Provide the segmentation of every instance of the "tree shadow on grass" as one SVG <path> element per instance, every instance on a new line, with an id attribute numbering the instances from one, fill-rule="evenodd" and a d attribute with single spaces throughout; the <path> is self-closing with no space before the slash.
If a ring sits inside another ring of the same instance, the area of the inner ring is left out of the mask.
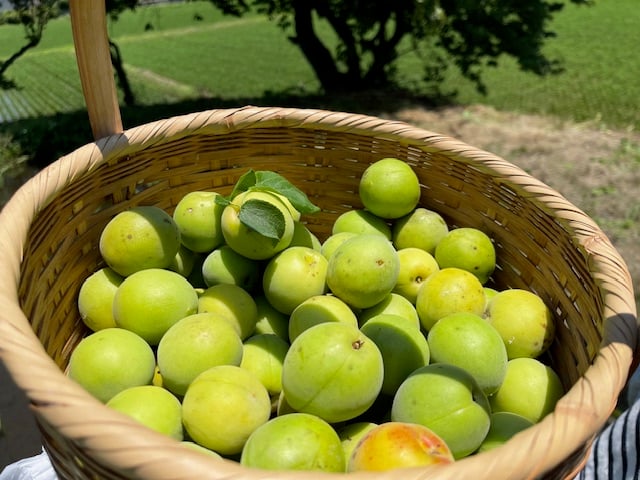
<path id="1" fill-rule="evenodd" d="M 429 108 L 436 108 L 452 102 L 451 97 L 441 96 L 430 98 L 416 95 L 406 90 L 392 89 L 333 95 L 293 95 L 286 91 L 280 92 L 266 92 L 263 96 L 227 99 L 215 98 L 204 98 L 169 104 L 143 105 L 132 107 L 120 107 L 124 129 L 174 116 L 218 108 L 234 108 L 248 105 L 302 108 L 311 108 L 360 113 L 379 116 L 405 107 L 419 105 Z M 31 167 L 42 168 L 64 155 L 93 140 L 86 110 L 72 112 L 21 120 L 0 125 L 0 133 L 8 134 L 19 147 L 23 155 L 28 157 L 28 163 Z"/>

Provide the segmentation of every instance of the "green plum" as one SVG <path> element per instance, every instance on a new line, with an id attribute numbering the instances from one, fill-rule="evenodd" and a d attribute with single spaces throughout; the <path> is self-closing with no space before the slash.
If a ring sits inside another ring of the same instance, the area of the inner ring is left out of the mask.
<path id="1" fill-rule="evenodd" d="M 424 331 L 429 331 L 440 318 L 453 313 L 466 312 L 482 315 L 485 311 L 486 299 L 482 285 L 476 276 L 465 270 L 453 267 L 448 267 L 435 272 L 424 281 L 416 300 L 416 308 Z"/>
<path id="2" fill-rule="evenodd" d="M 205 258 L 201 266 L 202 272 L 202 276 L 206 286 L 210 287 L 221 283 L 237 285 L 249 292 L 255 291 L 260 284 L 262 272 L 261 265 L 258 261 L 247 258 L 237 252 L 227 245 L 222 245 L 211 251 Z"/>
<path id="3" fill-rule="evenodd" d="M 317 324 L 327 322 L 342 322 L 358 327 L 358 320 L 352 309 L 344 302 L 337 297 L 330 295 L 324 294 L 314 296 L 309 298 L 296 307 L 289 317 L 289 323 L 288 327 L 289 341 L 292 342 L 305 330 Z"/>
<path id="4" fill-rule="evenodd" d="M 391 227 L 385 220 L 368 211 L 360 209 L 353 209 L 342 213 L 337 217 L 332 226 L 332 234 L 344 232 L 349 232 L 357 234 L 373 234 L 380 235 L 391 241 Z"/>
<path id="5" fill-rule="evenodd" d="M 393 291 L 407 298 L 411 303 L 415 305 L 418 293 L 423 283 L 431 274 L 440 269 L 439 265 L 433 256 L 424 250 L 413 247 L 406 248 L 397 250 L 400 266 L 398 279 Z"/>
<path id="6" fill-rule="evenodd" d="M 254 333 L 257 321 L 257 306 L 251 294 L 238 285 L 230 284 L 218 284 L 205 289 L 198 297 L 198 313 L 213 312 L 225 317 L 231 324 L 237 332 L 242 340 L 244 340 Z"/>
<path id="7" fill-rule="evenodd" d="M 287 401 L 294 410 L 304 413 L 314 414 L 331 423 L 350 420 L 365 412 L 375 401 L 382 387 L 384 369 L 382 355 L 373 341 L 365 336 L 357 327 L 339 322 L 328 322 L 316 325 L 302 332 L 292 343 L 283 363 L 282 381 L 283 391 Z"/>
<path id="8" fill-rule="evenodd" d="M 427 338 L 431 354 L 431 360 L 435 363 L 448 363 L 464 369 L 473 375 L 485 394 L 490 395 L 496 392 L 505 378 L 508 360 L 506 348 L 499 333 L 488 323 L 478 315 L 466 312 L 460 312 L 443 317 L 429 330 Z"/>
<path id="9" fill-rule="evenodd" d="M 216 313 L 207 312 L 195 314 L 185 317 L 172 326 L 164 335 L 160 341 L 157 350 L 157 363 L 164 387 L 173 393 L 180 396 L 184 395 L 189 384 L 202 372 L 216 365 L 239 365 L 243 357 L 243 344 L 237 332 L 227 319 Z"/>
<path id="10" fill-rule="evenodd" d="M 479 229 L 468 227 L 460 227 L 452 230 L 440 240 L 435 250 L 434 256 L 441 268 L 454 267 L 463 269 L 475 274 L 483 285 L 488 281 L 496 266 L 496 254 L 494 245 L 489 236 Z"/>
<path id="11" fill-rule="evenodd" d="M 79 384 L 92 395 L 102 402 L 106 402 L 119 392 L 131 387 L 150 384 L 154 375 L 156 364 L 154 352 L 146 341 L 136 334 L 124 329 L 112 327 L 103 329 L 84 337 L 74 349 L 70 356 L 67 375 Z"/>
<path id="12" fill-rule="evenodd" d="M 345 472 L 345 460 L 341 442 L 336 432 L 331 425 L 317 416 L 304 413 L 291 413 L 291 414 L 275 417 L 255 430 L 248 439 L 242 452 L 240 463 L 244 466 L 269 470 L 308 471 Z"/>
<path id="13" fill-rule="evenodd" d="M 293 236 L 291 242 L 289 246 L 301 246 L 305 247 L 310 248 L 317 251 L 321 251 L 322 244 L 316 235 L 310 231 L 310 230 L 305 224 L 300 221 L 294 221 L 294 231 Z"/>
<path id="14" fill-rule="evenodd" d="M 421 325 L 419 317 L 415 307 L 407 298 L 397 293 L 392 292 L 380 302 L 371 307 L 362 310 L 357 314 L 360 326 L 364 325 L 369 319 L 381 314 L 393 314 L 405 318 L 408 322 L 412 324 L 419 330 Z"/>
<path id="15" fill-rule="evenodd" d="M 393 399 L 391 414 L 391 421 L 414 423 L 425 425 L 445 441 L 456 459 L 465 457 L 476 451 L 488 433 L 490 426 L 490 407 L 488 399 L 471 374 L 460 368 L 449 364 L 435 363 L 420 368 L 412 373 L 400 386 Z"/>
<path id="16" fill-rule="evenodd" d="M 341 441 L 345 459 L 348 461 L 353 451 L 359 442 L 366 434 L 368 432 L 378 425 L 377 423 L 366 421 L 357 421 L 355 422 L 347 423 L 343 425 L 336 430 Z"/>
<path id="17" fill-rule="evenodd" d="M 260 334 L 271 333 L 275 334 L 287 342 L 289 342 L 289 334 L 288 330 L 289 320 L 289 316 L 277 310 L 271 305 L 263 294 L 257 294 L 254 298 L 257 310 L 257 320 L 254 332 L 254 334 Z"/>
<path id="18" fill-rule="evenodd" d="M 489 431 L 478 450 L 479 453 L 493 449 L 505 443 L 509 440 L 517 433 L 534 425 L 532 421 L 520 415 L 509 412 L 493 412 L 491 415 L 491 423 Z"/>
<path id="19" fill-rule="evenodd" d="M 499 292 L 492 297 L 487 306 L 486 313 L 486 319 L 501 335 L 505 343 L 509 359 L 524 357 L 537 358 L 549 348 L 555 336 L 555 324 L 551 311 L 539 296 L 530 291 L 522 289 L 508 289 Z"/>
<path id="20" fill-rule="evenodd" d="M 426 339 L 420 330 L 407 323 L 404 318 L 391 314 L 381 314 L 368 320 L 361 328 L 362 333 L 375 342 L 382 355 L 384 366 L 384 374 L 381 392 L 390 396 L 394 395 L 402 382 L 415 370 L 428 364 L 430 360 L 430 350 Z"/>
<path id="21" fill-rule="evenodd" d="M 228 365 L 214 366 L 203 372 L 189 385 L 182 402 L 182 410 L 183 424 L 187 434 L 195 442 L 224 456 L 240 454 L 245 443 L 253 431 L 269 420 L 271 413 L 271 401 L 267 389 L 253 373 L 238 366 Z"/>
<path id="22" fill-rule="evenodd" d="M 172 217 L 161 208 L 154 206 L 137 206 L 119 213 L 112 218 L 103 229 L 99 241 L 99 251 L 108 266 L 122 276 L 127 276 L 140 270 L 151 268 L 168 268 L 177 254 L 180 244 L 180 232 Z"/>
<path id="23" fill-rule="evenodd" d="M 289 345 L 286 341 L 274 334 L 258 334 L 250 337 L 244 341 L 242 359 L 240 363 L 241 368 L 251 371 L 262 383 L 272 397 L 278 396 L 282 390 L 282 368 Z"/>
<path id="24" fill-rule="evenodd" d="M 368 308 L 378 303 L 390 294 L 396 283 L 399 272 L 399 263 L 397 253 L 390 242 L 381 235 L 373 234 L 361 234 L 346 241 L 339 246 L 329 260 L 326 277 L 327 284 L 331 292 L 353 308 Z"/>
<path id="25" fill-rule="evenodd" d="M 377 216 L 388 219 L 395 219 L 407 215 L 415 209 L 420 199 L 421 189 L 419 180 L 413 169 L 408 163 L 393 157 L 388 157 L 376 161 L 369 165 L 361 175 L 358 190 L 359 196 L 365 208 Z"/>
<path id="26" fill-rule="evenodd" d="M 406 248 L 419 248 L 433 255 L 436 247 L 441 240 L 449 231 L 448 225 L 440 214 L 434 211 L 421 207 L 417 207 L 414 211 L 403 217 L 398 219 L 393 223 L 392 230 L 392 240 L 395 246 L 398 250 Z"/>
<path id="27" fill-rule="evenodd" d="M 162 434 L 179 441 L 183 441 L 183 432 L 181 408 L 180 402 L 174 395 L 164 388 L 152 385 L 144 385 L 127 388 L 114 396 L 105 405 L 111 408 L 129 416 L 138 422 Z"/>
<path id="28" fill-rule="evenodd" d="M 290 245 L 294 232 L 294 219 L 290 209 L 281 196 L 275 193 L 264 191 L 246 191 L 233 198 L 232 203 L 224 208 L 221 219 L 221 226 L 225 243 L 241 255 L 254 260 L 267 260 Z M 277 239 L 265 235 L 245 224 L 242 220 L 241 212 L 244 204 L 251 201 L 264 202 L 276 208 L 281 215 L 284 227 L 281 234 Z"/>
<path id="29" fill-rule="evenodd" d="M 116 291 L 113 302 L 113 314 L 117 326 L 134 332 L 139 335 L 152 345 L 157 345 L 166 331 L 179 320 L 189 315 L 196 313 L 198 308 L 198 295 L 193 287 L 185 277 L 173 271 L 155 268 L 137 271 L 125 278 Z"/>
<path id="30" fill-rule="evenodd" d="M 307 247 L 294 246 L 286 249 L 275 256 L 270 260 L 264 270 L 262 281 L 264 295 L 274 308 L 283 313 L 290 315 L 296 307 L 309 298 L 318 295 L 324 294 L 327 290 L 326 281 L 328 262 L 320 252 Z"/>
<path id="31" fill-rule="evenodd" d="M 81 319 L 89 329 L 95 332 L 102 329 L 116 326 L 115 320 L 113 316 L 113 299 L 118 288 L 124 278 L 107 266 L 98 270 L 85 279 L 82 284 L 79 291 L 77 304 Z"/>
<path id="32" fill-rule="evenodd" d="M 326 259 L 328 260 L 337 248 L 341 244 L 348 239 L 358 235 L 357 233 L 346 231 L 342 232 L 339 232 L 331 235 L 322 243 L 321 248 L 321 252 Z"/>
<path id="33" fill-rule="evenodd" d="M 537 423 L 554 409 L 556 404 L 564 394 L 564 390 L 561 380 L 556 372 L 549 366 L 536 359 L 525 357 L 509 360 L 505 379 L 497 392 L 490 397 L 492 412 L 510 412 L 523 416 L 532 422 Z"/>
<path id="34" fill-rule="evenodd" d="M 189 249 L 195 252 L 202 253 L 209 252 L 223 243 L 224 239 L 222 234 L 221 219 L 224 206 L 215 201 L 219 193 L 207 191 L 191 191 L 184 195 L 179 201 L 175 208 L 173 215 L 174 221 L 178 227 L 182 244 Z"/>

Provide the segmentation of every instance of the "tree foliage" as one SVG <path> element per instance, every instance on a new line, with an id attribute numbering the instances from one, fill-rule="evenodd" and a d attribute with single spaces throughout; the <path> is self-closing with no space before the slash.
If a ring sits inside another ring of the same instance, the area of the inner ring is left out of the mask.
<path id="1" fill-rule="evenodd" d="M 568 3 L 587 4 L 592 0 L 398 0 L 390 1 L 368 0 L 209 0 L 226 14 L 238 16 L 254 11 L 267 15 L 288 33 L 291 41 L 298 46 L 313 69 L 325 91 L 351 90 L 386 85 L 392 80 L 396 61 L 401 53 L 412 50 L 424 53 L 426 80 L 438 80 L 445 65 L 453 64 L 482 91 L 481 71 L 486 66 L 495 65 L 498 57 L 504 53 L 514 57 L 522 69 L 540 75 L 559 71 L 560 65 L 556 60 L 547 58 L 542 50 L 545 41 L 554 34 L 549 28 L 550 19 Z M 321 21 L 328 24 L 336 40 L 328 41 L 318 27 Z"/>
<path id="2" fill-rule="evenodd" d="M 23 26 L 26 42 L 19 50 L 15 52 L 4 61 L 0 60 L 0 79 L 3 79 L 6 71 L 14 62 L 29 50 L 36 47 L 40 43 L 44 29 L 50 19 L 56 17 L 59 13 L 58 0 L 8 0 L 13 9 L 5 13 L 0 18 L 0 26 L 4 23 L 9 24 L 18 24 Z"/>

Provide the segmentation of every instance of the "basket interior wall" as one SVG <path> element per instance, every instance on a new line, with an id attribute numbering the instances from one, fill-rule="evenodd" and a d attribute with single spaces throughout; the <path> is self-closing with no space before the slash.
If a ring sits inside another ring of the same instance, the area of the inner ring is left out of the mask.
<path id="1" fill-rule="evenodd" d="M 391 155 L 405 160 L 413 166 L 422 184 L 421 206 L 440 212 L 451 226 L 475 226 L 487 232 L 495 242 L 499 263 L 493 279 L 497 288 L 528 288 L 542 295 L 556 317 L 557 337 L 549 352 L 550 360 L 568 388 L 584 373 L 597 353 L 602 335 L 601 294 L 587 267 L 585 254 L 568 233 L 566 223 L 558 218 L 532 194 L 498 174 L 483 163 L 430 152 L 413 144 L 361 135 L 322 130 L 273 127 L 241 130 L 219 135 L 200 133 L 174 138 L 138 149 L 132 147 L 127 155 L 113 157 L 69 184 L 42 210 L 32 224 L 25 251 L 19 290 L 21 305 L 47 352 L 61 368 L 66 367 L 72 349 L 86 333 L 77 312 L 76 299 L 82 280 L 102 265 L 98 249 L 98 240 L 103 227 L 113 215 L 133 205 L 153 204 L 171 211 L 184 194 L 193 190 L 214 190 L 227 195 L 238 178 L 249 169 L 278 171 L 300 188 L 323 210 L 318 214 L 305 218 L 310 228 L 322 240 L 331 233 L 331 224 L 338 214 L 352 208 L 361 208 L 357 193 L 358 179 L 369 163 Z"/>

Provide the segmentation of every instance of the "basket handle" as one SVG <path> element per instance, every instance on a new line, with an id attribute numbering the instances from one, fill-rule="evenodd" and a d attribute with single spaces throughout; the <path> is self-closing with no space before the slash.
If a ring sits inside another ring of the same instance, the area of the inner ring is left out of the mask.
<path id="1" fill-rule="evenodd" d="M 70 0 L 69 4 L 73 37 L 81 83 L 94 139 L 99 139 L 103 137 L 122 132 L 123 130 L 111 60 L 107 29 L 105 0 Z"/>

